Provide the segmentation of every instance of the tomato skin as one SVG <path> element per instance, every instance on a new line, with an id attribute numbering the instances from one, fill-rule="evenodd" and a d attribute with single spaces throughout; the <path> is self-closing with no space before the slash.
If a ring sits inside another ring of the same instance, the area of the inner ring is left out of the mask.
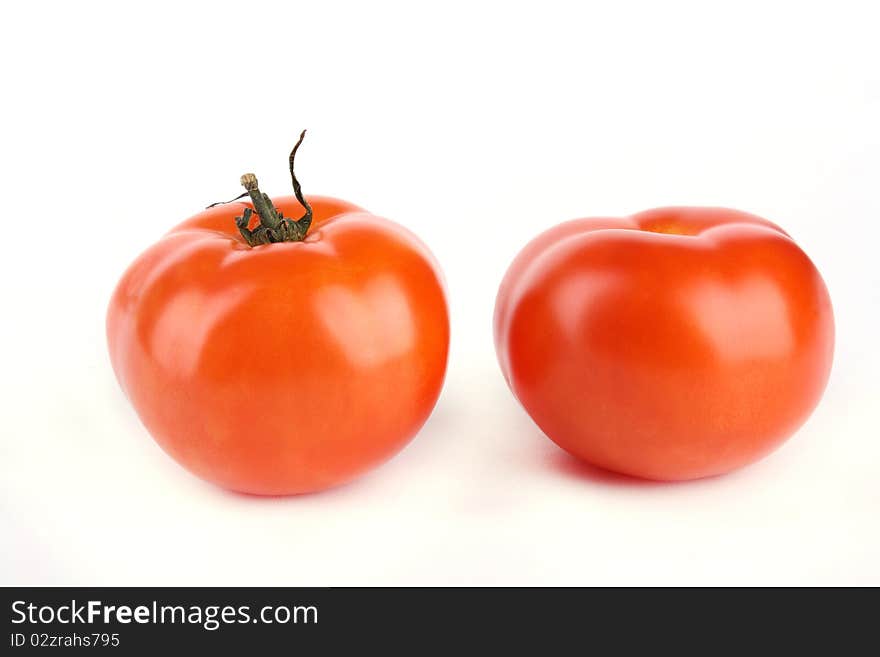
<path id="1" fill-rule="evenodd" d="M 833 360 L 834 326 L 831 304 L 825 284 L 811 261 L 786 233 L 767 220 L 735 210 L 685 207 L 656 209 L 624 218 L 581 219 L 559 225 L 539 236 L 516 257 L 500 286 L 495 309 L 495 345 L 502 371 L 516 398 L 546 435 L 564 449 L 593 465 L 633 476 L 658 480 L 686 480 L 721 474 L 756 461 L 782 443 L 804 422 L 823 394 Z"/>
<path id="2" fill-rule="evenodd" d="M 120 281 L 111 299 L 107 319 L 108 346 L 117 378 L 149 432 L 166 452 L 197 476 L 235 491 L 265 495 L 297 494 L 321 490 L 349 480 L 394 455 L 414 436 L 434 408 L 444 380 L 449 340 L 448 309 L 439 267 L 419 240 L 403 228 L 337 199 L 309 196 L 315 217 L 306 240 L 249 247 L 239 235 L 233 219 L 251 204 L 237 203 L 211 208 L 182 223 L 135 260 Z M 303 210 L 292 196 L 272 199 L 284 216 L 297 218 Z"/>

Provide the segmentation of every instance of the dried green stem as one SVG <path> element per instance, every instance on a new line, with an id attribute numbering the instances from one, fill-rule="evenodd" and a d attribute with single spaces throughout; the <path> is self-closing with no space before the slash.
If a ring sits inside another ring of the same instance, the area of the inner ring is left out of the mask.
<path id="1" fill-rule="evenodd" d="M 260 191 L 256 176 L 251 173 L 244 174 L 240 180 L 255 209 L 246 208 L 241 217 L 235 217 L 236 224 L 242 236 L 250 246 L 288 241 L 301 241 L 305 239 L 312 221 L 312 209 L 302 193 L 300 184 L 296 177 L 294 170 L 295 155 L 305 136 L 304 130 L 289 156 L 289 167 L 295 196 L 300 204 L 305 208 L 305 214 L 298 220 L 285 219 L 281 212 L 277 210 L 268 196 Z M 261 223 L 253 230 L 249 230 L 249 222 L 255 210 Z"/>

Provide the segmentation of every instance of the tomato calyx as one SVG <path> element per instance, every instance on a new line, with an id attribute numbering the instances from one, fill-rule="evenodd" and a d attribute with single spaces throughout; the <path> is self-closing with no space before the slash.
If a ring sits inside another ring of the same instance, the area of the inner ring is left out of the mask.
<path id="1" fill-rule="evenodd" d="M 294 167 L 295 155 L 306 133 L 304 129 L 289 156 L 289 169 L 295 196 L 298 201 L 305 209 L 305 214 L 297 220 L 286 218 L 275 207 L 268 195 L 259 190 L 257 177 L 252 173 L 242 175 L 240 181 L 246 192 L 237 198 L 249 196 L 255 208 L 246 208 L 241 216 L 235 218 L 236 225 L 247 244 L 252 247 L 270 243 L 303 241 L 306 237 L 312 221 L 312 208 L 302 194 L 301 186 L 295 174 Z M 252 230 L 248 227 L 255 211 L 260 223 Z"/>

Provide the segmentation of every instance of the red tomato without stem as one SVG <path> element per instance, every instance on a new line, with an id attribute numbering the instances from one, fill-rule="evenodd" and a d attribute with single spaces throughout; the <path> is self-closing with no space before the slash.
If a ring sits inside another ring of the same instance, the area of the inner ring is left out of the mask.
<path id="1" fill-rule="evenodd" d="M 735 210 L 685 207 L 656 209 L 624 218 L 579 219 L 558 225 L 536 238 L 516 257 L 499 288 L 493 332 L 501 369 L 513 393 L 540 428 L 563 449 L 596 466 L 639 477 L 660 480 L 686 480 L 720 474 L 751 463 L 777 447 L 803 423 L 820 399 L 828 378 L 833 356 L 834 326 L 829 294 L 814 264 L 783 230 L 762 218 Z"/>
<path id="2" fill-rule="evenodd" d="M 234 203 L 209 209 L 180 224 L 136 260 L 121 279 L 111 301 L 106 322 L 110 355 L 118 379 L 146 427 L 165 451 L 197 476 L 236 491 L 265 495 L 294 494 L 320 490 L 347 481 L 393 455 L 411 439 L 430 415 L 440 392 L 445 373 L 449 336 L 448 312 L 440 270 L 425 246 L 404 228 L 338 199 L 311 196 L 312 219 L 304 239 L 250 246 L 235 222 L 252 204 Z M 303 206 L 292 196 L 274 199 L 274 207 L 287 217 L 302 214 Z"/>

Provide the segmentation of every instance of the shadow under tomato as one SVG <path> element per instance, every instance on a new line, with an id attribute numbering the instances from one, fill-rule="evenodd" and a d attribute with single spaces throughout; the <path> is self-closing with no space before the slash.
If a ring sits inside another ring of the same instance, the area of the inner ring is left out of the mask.
<path id="1" fill-rule="evenodd" d="M 545 473 L 549 471 L 552 475 L 593 485 L 608 487 L 635 489 L 674 489 L 709 481 L 715 477 L 689 481 L 662 481 L 641 478 L 608 470 L 581 460 L 564 450 L 553 442 L 534 424 L 525 417 L 521 423 L 517 423 L 516 430 L 520 444 L 526 453 L 522 460 L 528 463 L 530 469 Z"/>
<path id="2" fill-rule="evenodd" d="M 675 487 L 688 482 L 661 481 L 644 479 L 604 469 L 580 460 L 557 447 L 554 452 L 545 459 L 546 466 L 555 473 L 570 478 L 606 486 L 633 488 L 668 488 Z"/>

